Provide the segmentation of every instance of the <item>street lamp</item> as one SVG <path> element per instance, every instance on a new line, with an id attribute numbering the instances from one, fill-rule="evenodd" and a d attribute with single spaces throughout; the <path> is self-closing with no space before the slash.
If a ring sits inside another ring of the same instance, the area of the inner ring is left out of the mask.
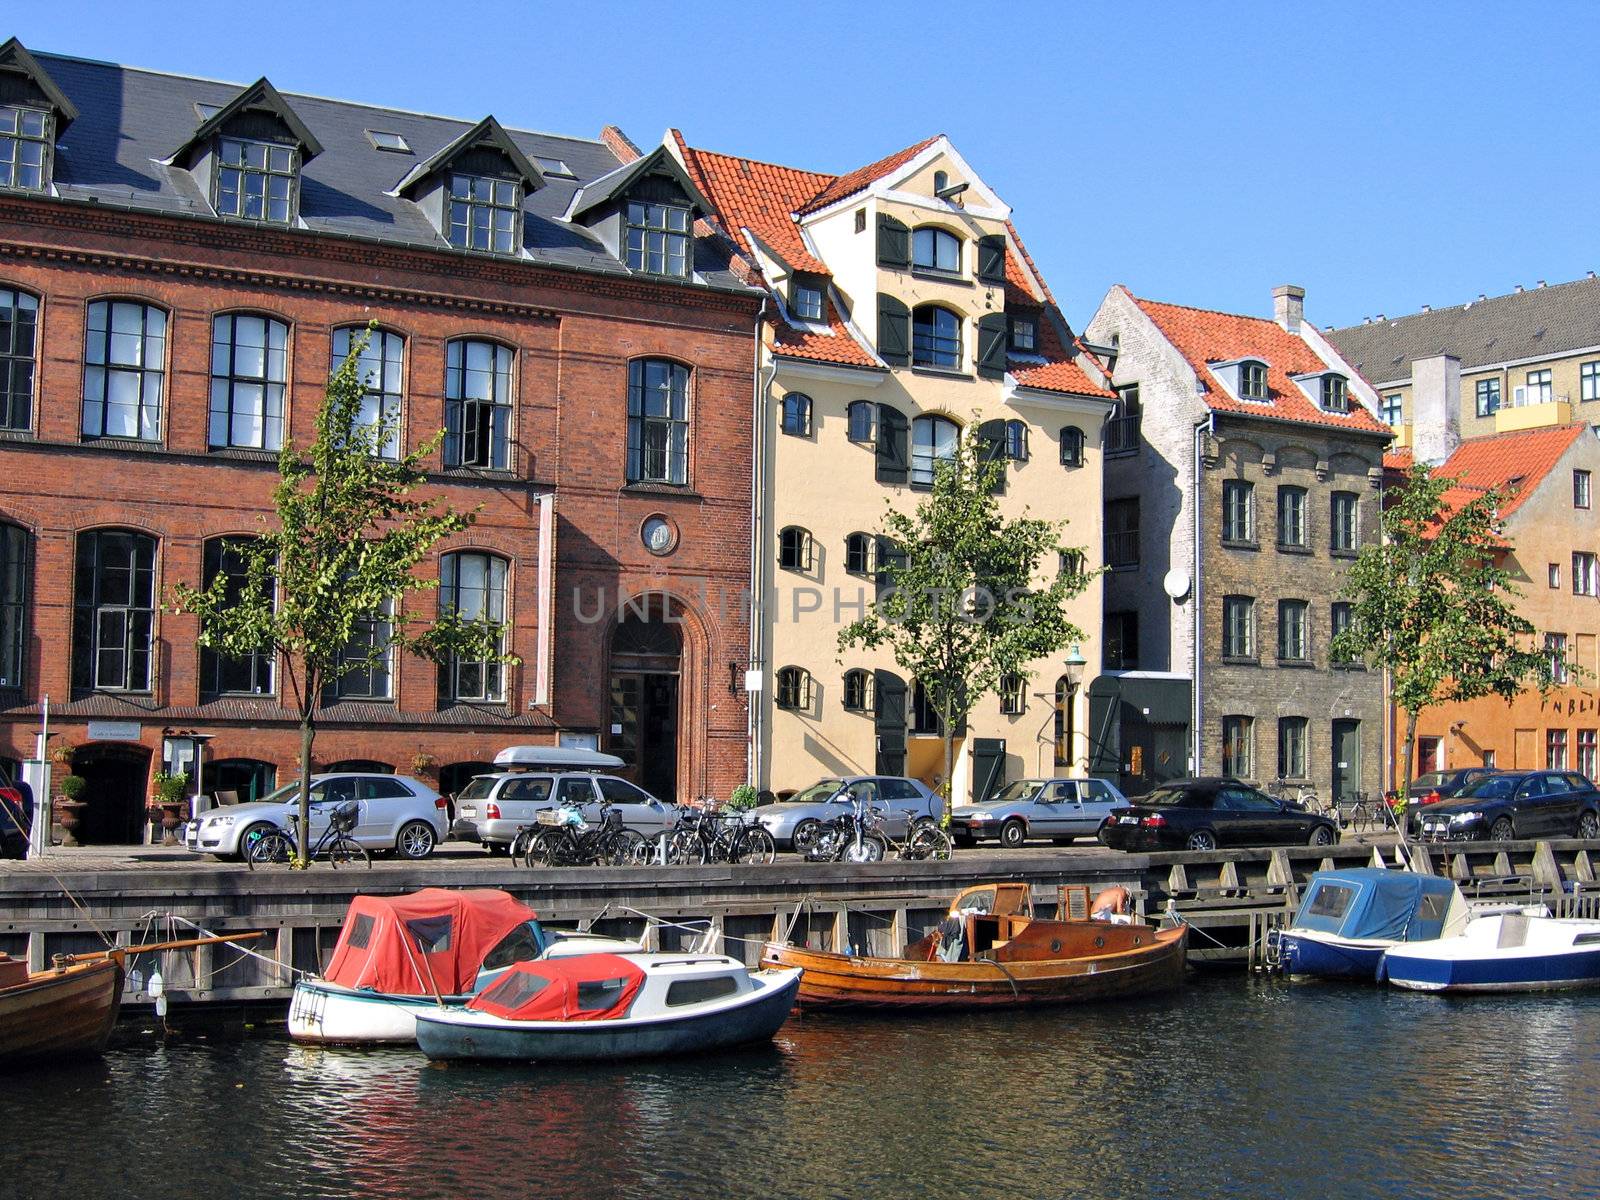
<path id="1" fill-rule="evenodd" d="M 1087 663 L 1082 655 L 1079 643 L 1072 643 L 1065 660 L 1066 676 L 1069 693 L 1075 693 L 1080 687 Z"/>

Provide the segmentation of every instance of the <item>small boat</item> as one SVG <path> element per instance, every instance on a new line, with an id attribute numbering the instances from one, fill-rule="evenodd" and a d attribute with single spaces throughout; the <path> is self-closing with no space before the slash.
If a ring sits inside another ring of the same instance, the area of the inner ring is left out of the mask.
<path id="1" fill-rule="evenodd" d="M 417 1014 L 416 1043 L 430 1059 L 567 1060 L 608 1060 L 706 1052 L 771 1039 L 792 1011 L 801 975 L 797 969 L 750 971 L 741 961 L 724 955 L 645 953 L 631 955 L 595 954 L 517 965 L 461 1008 Z"/>
<path id="2" fill-rule="evenodd" d="M 1029 885 L 1021 883 L 990 883 L 966 889 L 954 899 L 947 916 L 934 931 L 907 946 L 900 957 L 881 957 L 809 949 L 784 942 L 766 944 L 762 966 L 803 969 L 798 1001 L 801 1007 L 961 1008 L 1022 1006 L 1092 1001 L 1146 994 L 1181 986 L 1185 971 L 1187 926 L 1161 929 L 1123 919 L 1052 920 L 1032 916 Z M 1099 897 L 1084 910 L 1089 915 L 1105 908 Z"/>
<path id="3" fill-rule="evenodd" d="M 1435 876 L 1380 868 L 1355 868 L 1317 872 L 1312 876 L 1293 924 L 1276 936 L 1279 958 L 1289 976 L 1374 980 L 1385 951 L 1397 945 L 1455 936 L 1464 931 L 1472 912 L 1455 882 Z"/>
<path id="4" fill-rule="evenodd" d="M 302 979 L 294 987 L 287 1028 L 294 1040 L 341 1044 L 413 1044 L 417 1013 L 461 1006 L 516 962 L 601 952 L 623 953 L 641 950 L 637 942 L 544 929 L 533 910 L 504 891 L 489 889 L 461 890 L 430 888 L 399 896 L 358 896 L 353 899 L 324 975 Z"/>
<path id="5" fill-rule="evenodd" d="M 1533 991 L 1600 986 L 1600 921 L 1533 916 L 1523 911 L 1473 918 L 1461 935 L 1428 942 L 1395 946 L 1384 953 L 1378 976 L 1399 988 L 1422 991 Z"/>

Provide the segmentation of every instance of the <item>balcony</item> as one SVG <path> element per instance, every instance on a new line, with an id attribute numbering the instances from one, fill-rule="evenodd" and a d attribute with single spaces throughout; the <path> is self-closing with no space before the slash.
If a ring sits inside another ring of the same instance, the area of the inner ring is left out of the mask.
<path id="1" fill-rule="evenodd" d="M 1131 415 L 1112 418 L 1106 422 L 1104 441 L 1104 453 L 1106 457 L 1113 457 L 1129 455 L 1137 452 L 1140 444 L 1140 414 L 1136 413 Z"/>
<path id="2" fill-rule="evenodd" d="M 1541 400 L 1532 400 L 1501 407 L 1494 413 L 1494 429 L 1496 433 L 1502 433 L 1570 424 L 1573 419 L 1573 408 L 1569 396 L 1561 395 Z M 1525 389 L 1518 387 L 1514 390 L 1519 399 Z"/>

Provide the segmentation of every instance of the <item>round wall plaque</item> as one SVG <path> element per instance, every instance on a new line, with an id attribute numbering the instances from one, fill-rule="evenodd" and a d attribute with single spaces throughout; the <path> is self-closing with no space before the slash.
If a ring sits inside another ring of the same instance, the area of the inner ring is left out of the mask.
<path id="1" fill-rule="evenodd" d="M 674 549 L 677 543 L 677 531 L 668 519 L 660 515 L 652 515 L 645 520 L 640 529 L 641 539 L 646 549 L 655 555 L 667 555 Z"/>

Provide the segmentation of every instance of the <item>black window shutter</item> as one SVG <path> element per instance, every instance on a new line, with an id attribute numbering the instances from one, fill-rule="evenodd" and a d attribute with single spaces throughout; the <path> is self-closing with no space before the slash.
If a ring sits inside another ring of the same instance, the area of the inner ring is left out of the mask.
<path id="1" fill-rule="evenodd" d="M 991 486 L 992 494 L 1001 494 L 1005 492 L 1006 434 L 1006 421 L 998 419 L 983 422 L 978 429 L 979 464 L 986 467 L 995 463 L 998 469 Z"/>
<path id="2" fill-rule="evenodd" d="M 977 246 L 977 277 L 985 282 L 1003 283 L 1005 279 L 1006 239 L 1004 235 L 989 235 L 978 238 Z"/>
<path id="3" fill-rule="evenodd" d="M 891 216 L 880 213 L 878 217 L 878 263 L 880 267 L 892 269 L 908 269 L 911 261 L 909 227 Z"/>
<path id="4" fill-rule="evenodd" d="M 977 373 L 981 376 L 992 378 L 1003 377 L 1007 364 L 1007 342 L 1008 338 L 1007 319 L 1003 314 L 989 314 L 980 318 L 978 325 Z"/>
<path id="5" fill-rule="evenodd" d="M 909 469 L 908 422 L 904 415 L 891 406 L 879 404 L 876 463 L 876 478 L 879 482 L 894 483 L 904 483 L 908 480 Z"/>
<path id="6" fill-rule="evenodd" d="M 880 293 L 878 299 L 878 352 L 885 362 L 892 366 L 907 366 L 910 361 L 910 311 L 907 306 L 892 296 Z"/>

